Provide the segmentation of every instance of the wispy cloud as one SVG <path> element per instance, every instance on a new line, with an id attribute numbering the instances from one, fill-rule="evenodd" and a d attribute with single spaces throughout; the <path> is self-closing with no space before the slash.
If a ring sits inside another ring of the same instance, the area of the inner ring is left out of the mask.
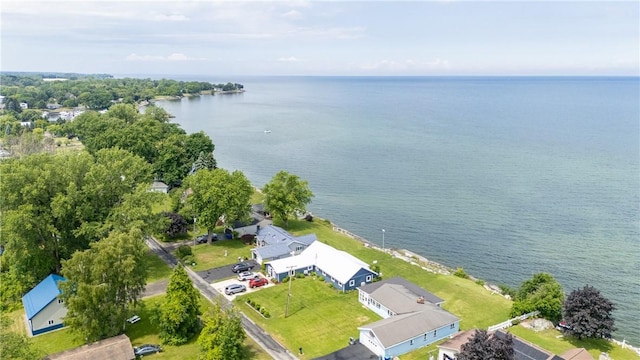
<path id="1" fill-rule="evenodd" d="M 296 62 L 301 61 L 297 58 L 292 56 L 288 57 L 282 57 L 277 59 L 277 61 L 282 62 Z"/>
<path id="2" fill-rule="evenodd" d="M 292 20 L 299 20 L 303 18 L 304 17 L 302 13 L 296 10 L 291 10 L 281 15 L 284 18 Z"/>
<path id="3" fill-rule="evenodd" d="M 204 58 L 200 58 L 188 57 L 187 55 L 180 53 L 173 53 L 167 56 L 155 55 L 140 55 L 133 53 L 126 56 L 125 59 L 127 61 L 155 62 L 162 61 L 168 61 L 172 62 L 177 61 L 198 61 L 207 60 Z"/>

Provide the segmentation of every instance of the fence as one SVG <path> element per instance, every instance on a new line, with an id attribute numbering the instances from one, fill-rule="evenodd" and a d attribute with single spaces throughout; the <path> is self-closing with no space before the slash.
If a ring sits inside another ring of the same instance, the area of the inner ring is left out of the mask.
<path id="1" fill-rule="evenodd" d="M 491 326 L 486 330 L 489 332 L 495 332 L 493 331 L 504 329 L 509 327 L 512 326 L 514 321 L 518 321 L 518 322 L 526 319 L 530 317 L 536 316 L 541 312 L 537 311 L 534 311 L 514 318 L 495 325 Z"/>

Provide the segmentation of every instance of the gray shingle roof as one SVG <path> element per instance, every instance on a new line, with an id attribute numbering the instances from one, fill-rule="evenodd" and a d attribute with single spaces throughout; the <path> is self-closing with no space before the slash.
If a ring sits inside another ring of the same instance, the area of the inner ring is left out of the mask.
<path id="1" fill-rule="evenodd" d="M 460 320 L 454 315 L 431 304 L 426 303 L 420 305 L 424 308 L 420 311 L 393 316 L 361 327 L 360 329 L 367 329 L 372 331 L 380 342 L 387 348 L 427 333 Z"/>
<path id="2" fill-rule="evenodd" d="M 417 297 L 423 297 L 426 302 L 437 305 L 443 303 L 444 300 L 412 283 L 401 277 L 395 277 L 366 285 L 358 288 L 367 293 L 372 298 L 384 306 L 399 314 L 412 311 L 415 306 Z"/>

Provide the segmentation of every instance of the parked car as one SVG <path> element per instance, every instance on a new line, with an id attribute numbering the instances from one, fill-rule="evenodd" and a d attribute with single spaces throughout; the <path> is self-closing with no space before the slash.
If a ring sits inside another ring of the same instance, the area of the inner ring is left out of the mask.
<path id="1" fill-rule="evenodd" d="M 249 271 L 246 271 L 238 273 L 238 280 L 241 281 L 249 280 L 257 276 L 257 275 L 252 272 Z"/>
<path id="2" fill-rule="evenodd" d="M 196 243 L 198 244 L 207 243 L 207 239 L 208 235 L 206 234 L 205 234 L 198 236 L 196 239 Z M 218 240 L 217 235 L 218 234 L 212 234 L 212 237 L 211 242 L 216 241 Z"/>
<path id="3" fill-rule="evenodd" d="M 244 292 L 247 290 L 245 285 L 239 284 L 232 284 L 225 287 L 225 293 L 226 295 L 230 295 L 238 293 Z"/>
<path id="4" fill-rule="evenodd" d="M 141 320 L 141 318 L 137 315 L 135 315 L 127 319 L 127 323 L 128 322 L 131 324 L 133 324 Z"/>
<path id="5" fill-rule="evenodd" d="M 134 347 L 134 354 L 137 356 L 141 357 L 143 356 L 163 351 L 162 350 L 162 348 L 158 345 L 146 344 L 138 347 Z"/>
<path id="6" fill-rule="evenodd" d="M 252 288 L 259 287 L 268 284 L 268 280 L 266 278 L 260 277 L 255 277 L 249 281 L 249 287 Z"/>
<path id="7" fill-rule="evenodd" d="M 254 265 L 252 264 L 241 262 L 232 266 L 232 272 L 236 273 L 248 271 L 253 269 L 254 267 Z"/>

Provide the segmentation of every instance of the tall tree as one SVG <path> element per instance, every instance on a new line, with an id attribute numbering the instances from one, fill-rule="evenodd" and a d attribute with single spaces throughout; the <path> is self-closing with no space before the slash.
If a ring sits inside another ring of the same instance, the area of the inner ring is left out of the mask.
<path id="1" fill-rule="evenodd" d="M 588 285 L 583 288 L 572 291 L 567 298 L 564 304 L 563 312 L 564 320 L 566 324 L 566 331 L 572 335 L 576 336 L 580 339 L 585 338 L 611 338 L 612 332 L 616 330 L 615 323 L 612 313 L 615 308 L 614 304 L 609 300 L 600 294 L 598 290 Z"/>
<path id="2" fill-rule="evenodd" d="M 198 316 L 201 314 L 199 300 L 199 293 L 194 287 L 183 266 L 177 264 L 169 280 L 165 298 L 160 310 L 160 336 L 164 344 L 179 345 L 186 343 L 191 337 L 197 333 L 199 327 Z"/>
<path id="3" fill-rule="evenodd" d="M 62 275 L 68 280 L 61 283 L 62 296 L 68 311 L 64 321 L 74 333 L 90 342 L 120 334 L 124 331 L 127 318 L 143 293 L 146 282 L 146 265 L 144 259 L 146 248 L 140 231 L 134 229 L 127 233 L 113 232 L 105 239 L 92 243 L 90 249 L 75 253 L 69 260 L 63 261 Z"/>
<path id="4" fill-rule="evenodd" d="M 475 334 L 470 338 L 468 342 L 462 345 L 461 350 L 457 357 L 458 360 L 485 360 L 489 359 L 496 360 L 515 360 L 515 353 L 513 347 L 513 339 L 512 335 L 503 333 L 499 334 L 497 333 L 490 336 L 485 330 L 476 330 Z"/>
<path id="5" fill-rule="evenodd" d="M 43 357 L 43 354 L 32 346 L 30 339 L 20 333 L 10 331 L 11 320 L 3 313 L 0 313 L 0 359 L 8 360 L 38 359 Z"/>
<path id="6" fill-rule="evenodd" d="M 218 221 L 222 218 L 232 221 L 238 219 L 242 219 L 249 215 L 250 207 L 250 200 L 253 190 L 250 183 L 241 171 L 235 171 L 231 174 L 227 171 L 223 169 L 208 170 L 204 169 L 193 174 L 187 177 L 186 182 L 186 188 L 190 188 L 192 194 L 187 197 L 188 201 L 197 215 L 197 220 L 198 224 L 206 228 L 209 235 L 208 243 L 211 241 L 211 235 Z"/>
<path id="7" fill-rule="evenodd" d="M 288 219 L 292 217 L 297 213 L 306 211 L 306 207 L 310 202 L 314 195 L 308 186 L 307 181 L 302 180 L 297 176 L 284 171 L 280 171 L 263 187 L 262 191 L 265 196 L 264 203 L 266 208 L 270 213 L 284 222 L 288 227 Z"/>
<path id="8" fill-rule="evenodd" d="M 511 315 L 516 316 L 535 311 L 540 311 L 541 317 L 553 321 L 559 321 L 562 315 L 562 307 L 564 300 L 564 293 L 561 285 L 548 273 L 539 273 L 534 275 L 532 279 L 524 281 L 519 290 L 512 306 Z"/>
<path id="9" fill-rule="evenodd" d="M 198 339 L 198 343 L 203 350 L 198 359 L 205 360 L 240 360 L 245 358 L 243 343 L 246 337 L 239 314 L 232 309 L 223 310 L 216 302 L 213 307 L 204 317 L 204 327 Z"/>

